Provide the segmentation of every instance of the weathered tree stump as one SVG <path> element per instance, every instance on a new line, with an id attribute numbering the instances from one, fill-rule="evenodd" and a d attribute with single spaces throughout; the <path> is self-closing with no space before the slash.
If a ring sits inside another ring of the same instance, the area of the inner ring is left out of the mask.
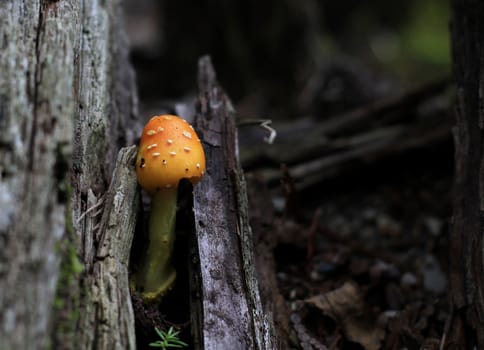
<path id="1" fill-rule="evenodd" d="M 6 0 L 0 6 L 0 349 L 41 349 L 51 347 L 58 349 L 135 349 L 134 318 L 129 291 L 128 274 L 129 253 L 137 219 L 139 196 L 134 171 L 135 147 L 119 149 L 134 142 L 137 97 L 124 34 L 120 0 L 105 2 L 96 0 L 70 1 L 34 1 Z M 245 181 L 239 164 L 234 112 L 229 100 L 215 80 L 215 74 L 208 57 L 200 60 L 198 113 L 195 122 L 207 150 L 208 168 L 206 177 L 194 191 L 194 262 L 191 266 L 193 299 L 191 310 L 195 348 L 202 349 L 272 349 L 279 348 L 271 316 L 263 308 L 254 264 L 252 234 L 250 229 Z"/>
<path id="2" fill-rule="evenodd" d="M 113 216 L 120 208 L 119 199 L 135 202 L 135 192 L 118 193 L 115 187 L 106 195 L 120 147 L 133 142 L 131 132 L 136 112 L 136 98 L 133 72 L 128 62 L 128 53 L 122 21 L 121 1 L 82 0 L 42 1 L 7 0 L 0 2 L 0 349 L 16 349 L 73 348 L 122 349 L 133 348 L 134 327 L 130 326 L 129 296 L 126 281 L 117 279 L 128 273 L 124 265 L 131 226 L 122 227 L 128 233 L 122 242 L 112 242 L 114 226 L 131 222 L 132 215 L 113 220 Z M 124 320 L 119 330 L 108 329 L 117 319 Z M 126 174 L 123 155 L 116 174 Z M 113 296 L 113 285 L 124 292 Z M 102 213 L 103 205 L 113 211 Z"/>

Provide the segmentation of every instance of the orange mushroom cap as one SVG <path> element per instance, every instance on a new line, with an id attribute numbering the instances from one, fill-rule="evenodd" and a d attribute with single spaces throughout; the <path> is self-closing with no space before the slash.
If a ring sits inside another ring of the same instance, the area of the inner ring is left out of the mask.
<path id="1" fill-rule="evenodd" d="M 200 180 L 205 171 L 205 158 L 204 151 L 199 138 L 190 124 L 180 117 L 173 115 L 160 115 L 150 119 L 144 128 L 141 138 L 136 163 L 136 170 L 139 184 L 146 190 L 151 193 L 159 190 L 177 187 L 180 179 L 187 179 L 195 184 Z"/>

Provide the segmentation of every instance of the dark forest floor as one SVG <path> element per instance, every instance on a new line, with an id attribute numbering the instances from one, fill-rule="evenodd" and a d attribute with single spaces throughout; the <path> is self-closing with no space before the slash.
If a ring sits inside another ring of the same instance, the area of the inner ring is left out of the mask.
<path id="1" fill-rule="evenodd" d="M 279 212 L 274 223 L 274 232 L 278 238 L 274 252 L 277 266 L 276 272 L 279 289 L 285 300 L 293 331 L 304 349 L 315 349 L 327 347 L 331 349 L 438 349 L 446 331 L 445 327 L 450 315 L 447 298 L 448 284 L 447 277 L 448 253 L 447 236 L 451 209 L 452 165 L 451 159 L 452 149 L 449 144 L 432 149 L 416 151 L 395 159 L 388 159 L 354 173 L 299 194 L 298 204 L 294 205 L 300 212 Z M 275 191 L 274 198 L 280 198 L 282 193 Z"/>

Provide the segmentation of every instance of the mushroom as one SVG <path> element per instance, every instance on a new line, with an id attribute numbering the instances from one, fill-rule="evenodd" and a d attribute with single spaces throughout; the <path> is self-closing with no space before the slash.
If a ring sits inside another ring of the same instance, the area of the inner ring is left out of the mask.
<path id="1" fill-rule="evenodd" d="M 146 254 L 142 256 L 139 268 L 135 275 L 136 288 L 141 292 L 141 296 L 144 301 L 148 302 L 157 300 L 169 291 L 176 278 L 176 272 L 171 263 L 171 259 L 175 238 L 175 224 L 177 204 L 177 187 L 181 179 L 187 179 L 194 185 L 199 182 L 205 171 L 205 155 L 199 138 L 191 125 L 183 119 L 174 115 L 160 115 L 150 119 L 144 128 L 141 138 L 136 163 L 136 170 L 139 184 L 151 195 L 151 209 L 148 230 L 149 243 Z"/>

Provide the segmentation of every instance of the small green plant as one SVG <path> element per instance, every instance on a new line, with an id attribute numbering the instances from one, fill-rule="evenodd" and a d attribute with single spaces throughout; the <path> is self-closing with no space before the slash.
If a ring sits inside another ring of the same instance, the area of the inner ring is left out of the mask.
<path id="1" fill-rule="evenodd" d="M 158 340 L 149 344 L 149 346 L 154 347 L 162 348 L 164 350 L 170 348 L 180 348 L 189 346 L 185 342 L 181 341 L 178 336 L 179 332 L 174 330 L 171 326 L 167 332 L 159 330 L 158 328 L 155 328 L 156 333 L 157 333 L 161 340 Z"/>

